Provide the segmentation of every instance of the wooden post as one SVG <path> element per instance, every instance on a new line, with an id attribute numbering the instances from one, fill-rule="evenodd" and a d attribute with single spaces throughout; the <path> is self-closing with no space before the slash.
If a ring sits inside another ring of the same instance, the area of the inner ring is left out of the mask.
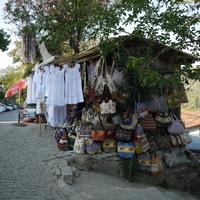
<path id="1" fill-rule="evenodd" d="M 39 113 L 39 118 L 40 130 L 39 135 L 41 138 L 41 117 Z"/>

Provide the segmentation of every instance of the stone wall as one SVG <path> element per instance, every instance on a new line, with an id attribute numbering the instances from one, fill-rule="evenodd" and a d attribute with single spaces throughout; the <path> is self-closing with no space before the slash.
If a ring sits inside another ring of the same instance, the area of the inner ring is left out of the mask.
<path id="1" fill-rule="evenodd" d="M 182 163 L 170 168 L 165 166 L 164 172 L 160 174 L 154 175 L 148 174 L 150 173 L 144 171 L 140 172 L 134 177 L 133 182 L 144 183 L 146 184 L 157 185 L 164 187 L 166 189 L 170 188 L 184 191 L 200 196 L 200 173 L 199 164 L 200 156 L 188 150 L 185 150 L 184 154 L 186 158 L 186 162 Z M 115 153 L 101 153 L 103 154 L 86 155 L 88 154 L 82 155 L 74 155 L 74 165 L 81 170 L 91 171 L 119 177 L 120 181 L 127 178 L 124 176 L 123 167 L 123 160 Z M 159 152 L 161 156 L 163 152 Z M 179 150 L 182 151 L 184 150 Z"/>

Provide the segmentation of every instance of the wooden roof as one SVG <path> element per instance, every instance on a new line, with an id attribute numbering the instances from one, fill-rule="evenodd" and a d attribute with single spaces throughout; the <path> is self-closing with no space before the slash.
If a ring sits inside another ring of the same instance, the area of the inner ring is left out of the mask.
<path id="1" fill-rule="evenodd" d="M 71 62 L 73 60 L 77 62 L 78 63 L 83 62 L 87 57 L 87 60 L 90 59 L 94 58 L 97 54 L 98 56 L 98 46 L 95 46 L 78 54 L 76 54 L 72 56 L 68 57 L 70 56 L 58 56 L 55 60 L 55 62 L 60 64 L 62 65 L 66 63 Z"/>
<path id="2" fill-rule="evenodd" d="M 187 128 L 191 128 L 200 127 L 200 111 L 195 111 L 181 110 L 181 118 L 185 124 L 186 129 Z"/>
<path id="3" fill-rule="evenodd" d="M 168 46 L 159 43 L 152 40 L 146 39 L 136 36 L 128 37 L 130 36 L 120 36 L 121 40 L 122 39 L 124 47 L 125 46 L 131 46 L 134 51 L 134 48 L 137 52 L 140 48 L 140 52 L 144 51 L 145 47 L 150 44 L 151 45 L 153 50 L 152 52 L 152 56 L 157 56 L 158 58 L 166 60 L 166 61 L 180 65 L 185 63 L 186 62 L 193 63 L 196 59 L 195 57 L 190 54 L 184 52 Z M 99 55 L 98 50 L 98 45 L 95 46 L 89 49 L 74 55 L 70 56 L 56 56 L 55 59 L 55 63 L 58 63 L 62 65 L 70 62 L 73 60 L 77 62 L 78 63 L 85 61 L 83 60 L 88 60 L 93 58 L 98 55 Z M 159 53 L 165 49 L 165 51 L 161 54 Z M 115 37 L 113 40 L 116 39 Z"/>

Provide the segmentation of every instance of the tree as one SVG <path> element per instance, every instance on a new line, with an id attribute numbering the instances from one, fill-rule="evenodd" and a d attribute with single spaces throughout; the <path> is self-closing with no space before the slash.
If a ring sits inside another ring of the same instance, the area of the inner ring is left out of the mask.
<path id="1" fill-rule="evenodd" d="M 192 4 L 184 3 L 181 5 L 170 0 L 150 0 L 120 0 L 116 1 L 110 0 L 93 0 L 89 2 L 85 0 L 80 1 L 76 0 L 45 0 L 41 1 L 25 0 L 10 0 L 6 5 L 4 10 L 6 22 L 17 24 L 18 28 L 18 34 L 21 35 L 26 32 L 34 34 L 40 32 L 42 32 L 44 40 L 50 42 L 55 49 L 61 49 L 66 51 L 68 47 L 72 47 L 75 53 L 78 53 L 80 49 L 80 43 L 85 40 L 91 39 L 98 40 L 108 38 L 111 34 L 115 35 L 124 32 L 124 27 L 132 23 L 133 29 L 132 34 L 140 35 L 140 36 L 158 41 L 165 44 L 171 45 L 181 50 L 186 49 L 196 53 L 199 48 L 199 35 L 200 31 L 198 26 L 200 17 L 199 9 L 200 3 Z M 172 35 L 174 36 L 172 40 Z"/>
<path id="2" fill-rule="evenodd" d="M 6 5 L 4 10 L 5 16 L 5 20 L 9 23 L 17 24 L 18 30 L 18 34 L 22 35 L 26 33 L 31 34 L 42 32 L 43 38 L 46 42 L 54 54 L 60 54 L 62 52 L 66 53 L 71 47 L 74 51 L 74 53 L 79 53 L 81 49 L 80 44 L 85 41 L 91 38 L 95 40 L 102 32 L 108 22 L 108 18 L 113 21 L 116 17 L 120 17 L 115 14 L 115 10 L 110 6 L 113 4 L 110 4 L 109 13 L 107 7 L 107 3 L 103 1 L 94 0 L 90 1 L 90 3 L 86 0 L 79 1 L 75 0 L 70 1 L 64 0 L 39 1 L 27 0 L 10 0 Z M 112 27 L 110 22 L 109 27 L 109 32 L 111 31 Z M 102 17 L 102 16 L 106 16 L 106 20 Z"/>
<path id="3" fill-rule="evenodd" d="M 174 76 L 170 75 L 163 77 L 159 74 L 149 69 L 150 62 L 169 50 L 164 45 L 170 46 L 178 50 L 190 51 L 196 59 L 199 57 L 200 47 L 200 3 L 190 3 L 184 2 L 180 4 L 180 1 L 164 0 L 94 0 L 90 1 L 86 0 L 40 0 L 36 1 L 30 0 L 9 0 L 4 10 L 5 14 L 5 19 L 11 23 L 18 25 L 18 35 L 30 34 L 34 35 L 42 32 L 43 39 L 51 50 L 50 53 L 57 54 L 66 54 L 69 50 L 73 49 L 74 53 L 79 53 L 81 49 L 81 43 L 90 39 L 101 42 L 100 49 L 101 54 L 105 56 L 114 49 L 121 47 L 123 37 L 119 37 L 111 40 L 109 36 L 115 36 L 122 33 L 126 33 L 125 27 L 132 24 L 132 31 L 128 33 L 130 37 L 138 37 L 149 40 L 149 44 L 143 48 L 144 53 L 143 57 L 135 58 L 130 58 L 129 62 L 124 63 L 128 70 L 140 72 L 138 83 L 142 86 L 155 87 L 164 86 L 168 83 L 181 83 L 183 80 L 186 84 L 189 78 L 196 80 L 200 80 L 200 70 L 198 66 L 195 70 L 191 69 L 191 63 L 180 63 L 185 66 L 181 69 L 173 69 Z M 164 44 L 162 49 L 152 58 L 152 41 Z M 142 71 L 136 71 L 138 62 L 143 66 Z M 156 75 L 160 79 L 155 79 Z"/>
<path id="4" fill-rule="evenodd" d="M 10 40 L 10 35 L 9 35 L 2 29 L 0 29 L 0 50 L 5 51 L 8 49 L 8 45 L 9 45 L 11 41 Z"/>

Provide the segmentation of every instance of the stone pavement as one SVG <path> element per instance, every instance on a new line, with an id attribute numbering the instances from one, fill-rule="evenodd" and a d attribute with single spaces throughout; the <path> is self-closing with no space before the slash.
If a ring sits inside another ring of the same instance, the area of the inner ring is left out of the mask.
<path id="1" fill-rule="evenodd" d="M 150 185 L 131 183 L 127 181 L 121 181 L 116 177 L 98 173 L 87 171 L 90 167 L 86 165 L 82 166 L 86 171 L 77 169 L 77 168 L 68 164 L 73 162 L 76 156 L 73 153 L 60 151 L 58 149 L 53 135 L 54 131 L 51 127 L 44 128 L 44 124 L 41 124 L 41 136 L 40 133 L 40 124 L 28 123 L 24 127 L 17 123 L 18 111 L 14 110 L 0 114 L 0 196 L 0 200 L 31 200 L 35 199 L 42 200 L 75 200 L 90 199 L 94 200 L 109 199 L 122 200 L 120 199 L 143 200 L 180 200 L 193 200 L 198 199 L 186 193 L 153 187 Z M 83 156 L 77 157 L 81 160 Z"/>
<path id="2" fill-rule="evenodd" d="M 52 200 L 69 199 L 61 191 L 56 182 L 57 178 L 54 173 L 55 173 L 55 166 L 49 166 L 44 164 L 43 161 L 44 159 L 49 158 L 53 155 L 58 151 L 53 137 L 52 132 L 46 131 L 43 133 L 42 137 L 39 137 L 39 124 L 27 124 L 27 126 L 16 126 L 17 119 L 18 115 L 18 111 L 16 110 L 0 114 L 0 183 L 0 199 L 5 200 L 14 200 L 18 199 L 23 200 L 30 200 L 34 199 L 45 200 L 47 199 Z"/>

